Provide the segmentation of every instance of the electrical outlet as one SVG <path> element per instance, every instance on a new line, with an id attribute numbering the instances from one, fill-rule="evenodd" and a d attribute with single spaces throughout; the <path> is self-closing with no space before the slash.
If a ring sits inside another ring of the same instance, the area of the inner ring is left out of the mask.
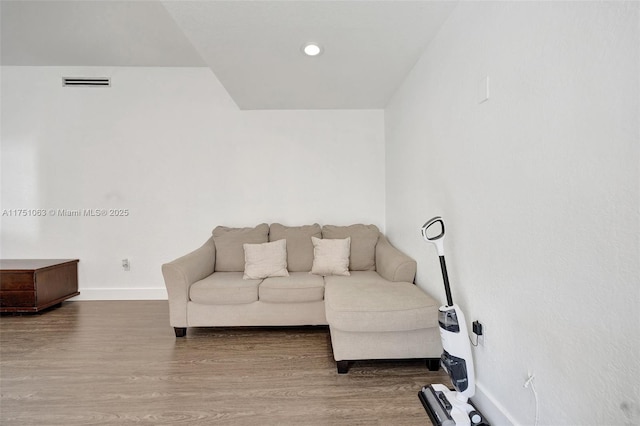
<path id="1" fill-rule="evenodd" d="M 472 323 L 472 327 L 473 333 L 477 335 L 478 336 L 482 336 L 483 334 L 483 327 L 481 323 L 478 322 L 480 321 L 475 321 Z"/>
<path id="2" fill-rule="evenodd" d="M 122 262 L 122 267 L 124 271 L 130 271 L 130 263 L 129 259 L 123 259 Z"/>

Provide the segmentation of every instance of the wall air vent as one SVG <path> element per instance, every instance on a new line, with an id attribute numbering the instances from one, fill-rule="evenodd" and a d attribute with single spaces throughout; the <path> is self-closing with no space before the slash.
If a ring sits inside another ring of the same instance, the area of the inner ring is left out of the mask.
<path id="1" fill-rule="evenodd" d="M 106 78 L 101 77 L 95 78 L 73 77 L 63 77 L 63 86 L 68 86 L 91 87 L 110 87 L 110 78 Z"/>

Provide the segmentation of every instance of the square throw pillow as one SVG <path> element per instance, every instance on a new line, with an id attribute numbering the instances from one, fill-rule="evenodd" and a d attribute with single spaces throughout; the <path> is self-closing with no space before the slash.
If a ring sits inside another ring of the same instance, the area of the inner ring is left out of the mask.
<path id="1" fill-rule="evenodd" d="M 252 279 L 263 279 L 269 277 L 276 277 L 289 276 L 287 269 L 287 258 L 286 241 L 285 239 L 269 243 L 255 244 L 243 244 L 245 256 L 245 266 L 243 279 L 247 280 Z"/>
<path id="2" fill-rule="evenodd" d="M 313 274 L 325 276 L 334 275 L 349 276 L 350 238 L 340 239 L 320 239 L 312 236 L 312 243 L 314 247 L 314 257 L 311 272 Z"/>
<path id="3" fill-rule="evenodd" d="M 212 232 L 216 250 L 215 271 L 228 272 L 243 272 L 245 264 L 244 257 L 243 244 L 256 244 L 268 242 L 269 227 L 265 222 L 255 227 L 239 228 L 232 228 L 221 226 L 216 227 Z"/>

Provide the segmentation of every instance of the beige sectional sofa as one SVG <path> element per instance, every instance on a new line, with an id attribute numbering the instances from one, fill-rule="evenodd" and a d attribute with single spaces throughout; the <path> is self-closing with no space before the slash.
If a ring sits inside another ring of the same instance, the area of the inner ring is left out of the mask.
<path id="1" fill-rule="evenodd" d="M 442 351 L 438 326 L 438 303 L 413 284 L 417 263 L 391 245 L 374 225 L 322 226 L 317 224 L 291 227 L 275 223 L 271 225 L 261 224 L 252 228 L 231 228 L 219 226 L 202 246 L 190 253 L 162 266 L 170 306 L 170 321 L 177 337 L 185 336 L 188 327 L 329 325 L 333 351 L 339 373 L 346 373 L 350 361 L 368 359 L 426 358 L 430 369 L 437 369 Z"/>

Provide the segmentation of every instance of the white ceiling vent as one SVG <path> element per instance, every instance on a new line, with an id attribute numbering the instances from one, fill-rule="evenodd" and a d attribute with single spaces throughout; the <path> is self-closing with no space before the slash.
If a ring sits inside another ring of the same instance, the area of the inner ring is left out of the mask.
<path id="1" fill-rule="evenodd" d="M 63 77 L 63 86 L 68 86 L 91 87 L 110 87 L 110 78 L 102 77 L 95 78 L 73 77 Z"/>

